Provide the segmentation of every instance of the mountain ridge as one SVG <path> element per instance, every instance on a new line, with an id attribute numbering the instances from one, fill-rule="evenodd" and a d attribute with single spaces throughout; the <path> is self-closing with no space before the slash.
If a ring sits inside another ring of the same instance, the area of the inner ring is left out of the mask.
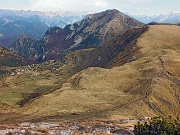
<path id="1" fill-rule="evenodd" d="M 118 35 L 123 33 L 130 28 L 143 25 L 143 23 L 133 19 L 128 16 L 117 10 L 108 10 L 106 11 L 94 14 L 87 15 L 81 22 L 78 22 L 71 25 L 67 25 L 64 29 L 61 29 L 57 27 L 50 28 L 46 33 L 42 41 L 40 41 L 44 46 L 45 48 L 43 53 L 45 54 L 44 59 L 43 61 L 51 59 L 51 58 L 60 57 L 63 51 L 85 49 L 91 48 L 95 48 L 99 46 L 104 42 L 108 41 L 112 36 L 116 37 Z M 16 46 L 25 46 L 29 44 L 24 43 L 21 45 L 22 44 L 18 41 L 11 45 L 11 50 L 12 50 L 19 54 L 23 56 L 26 52 L 25 53 L 21 53 L 21 49 L 17 50 L 14 48 L 19 48 Z M 55 33 L 53 30 L 56 29 Z"/>

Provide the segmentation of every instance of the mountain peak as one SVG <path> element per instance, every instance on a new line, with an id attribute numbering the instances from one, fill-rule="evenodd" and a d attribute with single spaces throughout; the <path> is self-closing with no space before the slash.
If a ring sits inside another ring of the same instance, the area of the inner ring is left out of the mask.
<path id="1" fill-rule="evenodd" d="M 17 41 L 14 47 L 12 45 L 12 49 L 17 51 L 14 52 L 21 52 L 22 55 L 22 50 L 17 46 L 22 46 L 34 45 L 36 46 L 30 48 L 38 48 L 36 47 L 40 45 L 40 50 L 43 50 L 40 54 L 36 52 L 36 57 L 34 58 L 38 59 L 37 57 L 41 56 L 43 58 L 47 58 L 48 55 L 48 59 L 58 57 L 61 52 L 66 49 L 73 50 L 86 49 L 91 48 L 95 48 L 99 47 L 99 46 L 112 38 L 124 33 L 127 30 L 133 27 L 140 26 L 144 24 L 126 15 L 115 9 L 111 9 L 113 10 L 107 10 L 99 13 L 91 14 L 87 15 L 80 23 L 76 23 L 67 26 L 63 29 L 56 27 L 49 28 L 46 33 L 43 40 L 45 42 L 39 42 L 32 40 L 28 40 L 27 45 L 23 42 L 25 44 L 21 45 L 21 43 Z M 34 52 L 33 52 L 27 57 L 30 58 Z M 23 56 L 27 54 L 28 53 L 24 51 Z M 32 43 L 32 44 L 28 41 L 31 41 L 35 43 Z M 46 54 L 43 54 L 45 50 Z"/>
<path id="2" fill-rule="evenodd" d="M 119 13 L 120 11 L 116 9 L 109 9 L 104 12 L 108 13 Z"/>
<path id="3" fill-rule="evenodd" d="M 74 38 L 75 41 L 80 41 L 81 40 L 79 43 L 75 42 L 75 45 L 71 47 L 78 49 L 83 48 L 95 48 L 101 45 L 101 41 L 105 42 L 107 41 L 113 36 L 124 33 L 127 29 L 137 26 L 140 26 L 144 24 L 134 19 L 115 9 L 111 9 L 113 10 L 107 10 L 99 13 L 91 14 L 87 15 L 81 22 L 76 30 L 72 31 L 71 36 L 68 38 Z"/>

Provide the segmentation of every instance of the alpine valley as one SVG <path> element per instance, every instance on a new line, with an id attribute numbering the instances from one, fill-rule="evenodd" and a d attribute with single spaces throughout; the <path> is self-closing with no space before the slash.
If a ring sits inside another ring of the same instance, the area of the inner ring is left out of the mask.
<path id="1" fill-rule="evenodd" d="M 41 122 L 50 122 L 55 123 L 62 122 L 103 121 L 113 130 L 114 134 L 116 127 L 110 126 L 112 121 L 116 121 L 124 119 L 133 120 L 156 116 L 166 116 L 171 115 L 173 119 L 180 115 L 180 28 L 178 24 L 158 23 L 154 23 L 145 24 L 117 10 L 108 10 L 98 13 L 86 15 L 82 21 L 72 23 L 60 28 L 56 26 L 47 28 L 47 24 L 41 27 L 47 29 L 42 38 L 37 39 L 37 35 L 23 35 L 19 37 L 13 42 L 6 46 L 0 48 L 0 123 L 13 124 L 28 122 L 36 123 Z M 86 127 L 80 126 L 84 129 L 78 129 L 78 134 L 82 133 Z M 32 26 L 32 32 L 36 27 Z M 90 131 L 85 132 L 90 134 Z"/>

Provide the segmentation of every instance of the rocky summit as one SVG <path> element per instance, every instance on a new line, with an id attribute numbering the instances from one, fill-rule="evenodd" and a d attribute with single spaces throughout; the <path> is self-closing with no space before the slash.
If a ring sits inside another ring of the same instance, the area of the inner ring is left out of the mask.
<path id="1" fill-rule="evenodd" d="M 74 24 L 70 26 L 70 30 L 72 30 L 69 37 L 67 38 L 72 39 L 73 37 L 75 44 L 70 48 L 78 49 L 91 48 L 95 48 L 99 46 L 113 37 L 119 36 L 118 35 L 123 33 L 130 28 L 135 27 L 137 27 L 142 25 L 144 24 L 132 18 L 117 10 L 108 10 L 106 11 L 100 13 L 87 15 L 80 23 Z"/>

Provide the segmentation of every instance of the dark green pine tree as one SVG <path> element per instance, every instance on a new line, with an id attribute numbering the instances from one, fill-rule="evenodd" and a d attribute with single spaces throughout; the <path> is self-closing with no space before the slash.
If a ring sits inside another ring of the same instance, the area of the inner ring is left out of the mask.
<path id="1" fill-rule="evenodd" d="M 137 125 L 134 126 L 134 131 L 135 135 L 180 135 L 180 120 L 177 118 L 176 120 L 172 120 L 172 117 L 165 118 L 161 117 L 155 117 L 143 123 L 138 122 Z"/>

